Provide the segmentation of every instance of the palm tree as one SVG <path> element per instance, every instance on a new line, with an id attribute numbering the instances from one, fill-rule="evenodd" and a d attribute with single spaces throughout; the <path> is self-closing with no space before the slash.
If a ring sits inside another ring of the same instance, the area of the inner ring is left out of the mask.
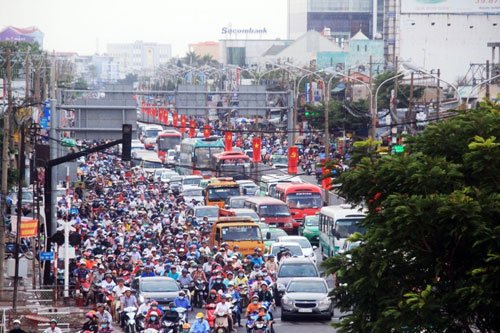
<path id="1" fill-rule="evenodd" d="M 198 55 L 193 51 L 189 51 L 191 52 L 187 52 L 185 57 L 183 59 L 184 63 L 191 66 L 191 65 L 196 64 L 199 60 L 200 59 Z"/>

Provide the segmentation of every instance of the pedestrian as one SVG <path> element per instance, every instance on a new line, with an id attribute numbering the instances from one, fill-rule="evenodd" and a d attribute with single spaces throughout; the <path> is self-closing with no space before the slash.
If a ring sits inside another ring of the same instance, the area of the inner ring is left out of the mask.
<path id="1" fill-rule="evenodd" d="M 50 326 L 42 332 L 45 333 L 62 333 L 62 330 L 56 325 L 58 324 L 56 319 L 51 319 L 50 322 Z"/>
<path id="2" fill-rule="evenodd" d="M 17 319 L 13 321 L 13 328 L 8 332 L 11 333 L 25 333 L 27 332 L 22 329 L 21 328 L 21 321 L 18 319 Z"/>

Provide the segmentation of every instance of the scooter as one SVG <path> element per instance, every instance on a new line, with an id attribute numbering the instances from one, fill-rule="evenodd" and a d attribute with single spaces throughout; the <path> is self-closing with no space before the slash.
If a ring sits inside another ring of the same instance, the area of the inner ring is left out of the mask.
<path id="1" fill-rule="evenodd" d="M 161 324 L 162 329 L 162 333 L 173 333 L 175 327 L 178 323 L 173 322 L 168 320 L 163 320 Z"/>
<path id="2" fill-rule="evenodd" d="M 233 299 L 231 303 L 232 303 L 231 308 L 232 316 L 233 320 L 233 324 L 236 325 L 236 323 L 240 323 L 241 319 L 240 304 L 238 300 L 237 299 Z"/>
<path id="3" fill-rule="evenodd" d="M 182 307 L 176 307 L 175 310 L 179 315 L 179 326 L 181 326 L 185 323 L 188 322 L 187 319 L 187 309 Z"/>
<path id="4" fill-rule="evenodd" d="M 136 316 L 137 308 L 133 306 L 132 306 L 124 308 L 125 316 L 126 316 L 125 325 L 125 332 L 128 333 L 135 333 L 136 331 Z"/>
<path id="5" fill-rule="evenodd" d="M 135 317 L 136 325 L 136 330 L 137 332 L 141 332 L 144 330 L 145 324 L 145 317 L 146 313 L 140 313 L 138 312 Z"/>
<path id="6" fill-rule="evenodd" d="M 251 333 L 254 328 L 254 325 L 256 321 L 258 318 L 258 313 L 256 312 L 254 312 L 249 315 L 249 316 L 246 323 L 246 327 L 247 333 Z"/>
<path id="7" fill-rule="evenodd" d="M 229 320 L 227 314 L 223 313 L 217 313 L 215 314 L 215 318 L 214 329 L 215 333 L 227 333 L 229 328 Z"/>
<path id="8" fill-rule="evenodd" d="M 199 308 L 203 306 L 204 301 L 207 295 L 206 291 L 207 287 L 204 281 L 199 279 L 195 282 L 194 291 L 195 291 L 193 299 L 193 304 L 194 306 Z"/>
<path id="9" fill-rule="evenodd" d="M 269 331 L 267 321 L 263 320 L 256 320 L 254 323 L 253 333 L 268 333 Z"/>
<path id="10" fill-rule="evenodd" d="M 215 328 L 214 327 L 215 321 L 215 312 L 216 304 L 214 303 L 210 303 L 205 306 L 206 308 L 206 319 L 211 329 Z"/>

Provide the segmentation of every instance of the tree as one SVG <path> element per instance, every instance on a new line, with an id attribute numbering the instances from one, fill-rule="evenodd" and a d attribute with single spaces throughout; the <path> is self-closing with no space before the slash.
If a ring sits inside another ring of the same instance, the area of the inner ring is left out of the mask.
<path id="1" fill-rule="evenodd" d="M 128 73 L 124 79 L 122 79 L 118 80 L 118 83 L 123 84 L 132 84 L 136 82 L 138 82 L 138 74 L 130 73 Z"/>
<path id="2" fill-rule="evenodd" d="M 188 65 L 193 66 L 197 64 L 200 58 L 199 57 L 194 51 L 190 51 L 189 53 L 188 51 L 183 59 L 184 64 Z"/>
<path id="3" fill-rule="evenodd" d="M 342 311 L 352 311 L 339 322 L 339 332 L 472 332 L 472 328 L 485 332 L 500 332 L 500 191 L 500 146 L 498 142 L 500 135 L 500 105 L 483 102 L 479 108 L 442 122 L 431 124 L 418 136 L 411 138 L 406 146 L 406 153 L 382 157 L 376 154 L 374 141 L 358 145 L 358 155 L 352 168 L 339 177 L 340 191 L 349 203 L 366 205 L 367 215 L 361 224 L 366 230 L 365 235 L 355 234 L 351 240 L 360 241 L 360 245 L 346 254 L 328 258 L 323 264 L 329 273 L 335 273 L 340 284 L 331 294 Z"/>
<path id="4" fill-rule="evenodd" d="M 388 109 L 390 105 L 391 95 L 391 91 L 394 87 L 394 80 L 386 82 L 382 87 L 381 85 L 378 95 L 378 109 Z M 403 83 L 402 77 L 398 78 L 399 83 L 398 88 L 398 97 L 397 95 L 398 103 L 397 108 L 408 108 L 409 103 L 410 89 L 410 85 Z M 376 77 L 374 81 L 375 90 L 386 80 L 397 75 L 396 72 L 384 72 Z M 415 101 L 420 99 L 424 95 L 425 87 L 414 87 L 413 96 Z"/>

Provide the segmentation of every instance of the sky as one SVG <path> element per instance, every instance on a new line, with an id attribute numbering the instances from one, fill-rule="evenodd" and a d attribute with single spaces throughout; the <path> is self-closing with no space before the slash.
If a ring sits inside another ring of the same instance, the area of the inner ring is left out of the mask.
<path id="1" fill-rule="evenodd" d="M 49 51 L 68 52 L 77 52 L 82 55 L 95 54 L 98 46 L 98 53 L 106 53 L 106 44 L 114 42 L 133 42 L 137 40 L 172 44 L 172 56 L 183 56 L 187 51 L 189 42 L 216 41 L 223 38 L 222 27 L 266 29 L 267 33 L 262 38 L 286 38 L 287 18 L 286 20 L 287 0 L 119 0 L 0 0 L 0 27 L 10 26 L 20 27 L 37 26 L 44 34 L 44 49 Z"/>

